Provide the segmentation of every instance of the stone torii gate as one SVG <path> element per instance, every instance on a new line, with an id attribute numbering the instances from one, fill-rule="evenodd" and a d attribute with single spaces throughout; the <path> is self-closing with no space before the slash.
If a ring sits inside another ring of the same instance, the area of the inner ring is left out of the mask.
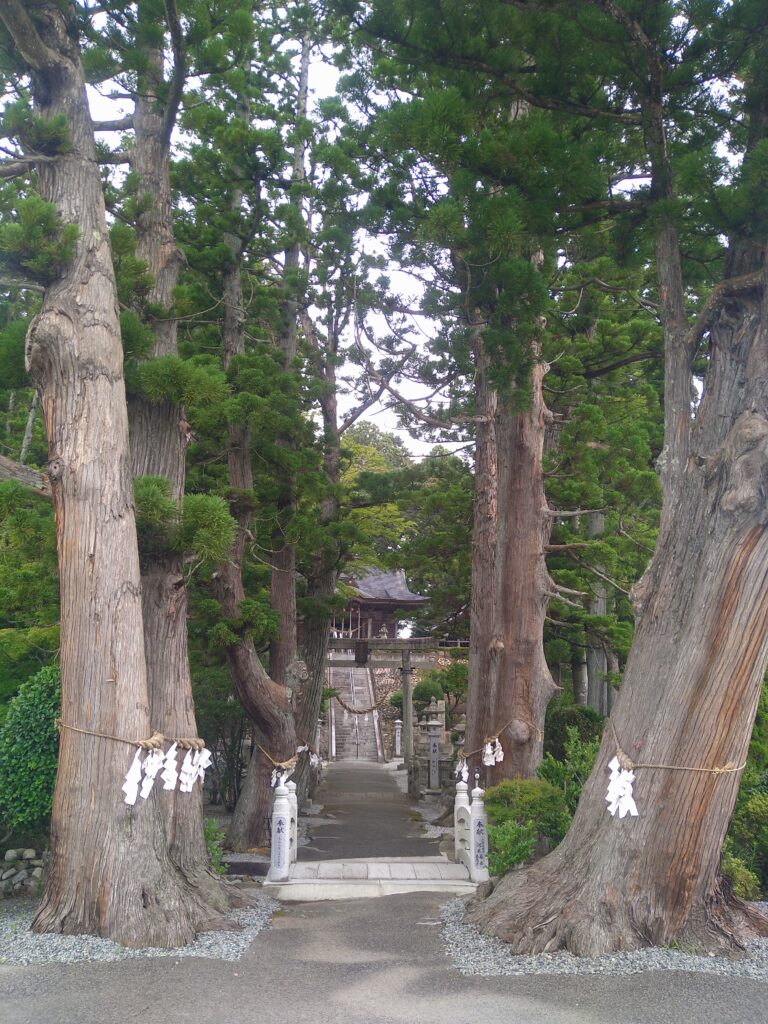
<path id="1" fill-rule="evenodd" d="M 415 667 L 419 667 L 419 662 L 429 662 L 428 655 L 435 652 L 467 648 L 469 641 L 456 641 L 436 639 L 431 637 L 402 638 L 372 637 L 352 640 L 341 638 L 331 639 L 328 645 L 329 655 L 325 663 L 326 668 L 350 668 L 350 660 L 332 656 L 336 652 L 346 652 L 354 648 L 354 665 L 371 669 L 384 668 L 396 668 L 401 672 L 403 691 L 403 752 L 406 766 L 413 762 L 414 752 L 412 686 L 412 675 Z"/>

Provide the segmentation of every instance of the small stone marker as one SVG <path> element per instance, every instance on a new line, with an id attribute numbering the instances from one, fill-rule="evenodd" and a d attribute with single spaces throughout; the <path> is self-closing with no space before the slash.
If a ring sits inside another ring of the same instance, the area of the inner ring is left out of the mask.
<path id="1" fill-rule="evenodd" d="M 439 771 L 439 762 L 440 754 L 439 750 L 441 726 L 439 720 L 433 719 L 427 722 L 429 737 L 429 789 L 435 791 L 440 790 Z"/>

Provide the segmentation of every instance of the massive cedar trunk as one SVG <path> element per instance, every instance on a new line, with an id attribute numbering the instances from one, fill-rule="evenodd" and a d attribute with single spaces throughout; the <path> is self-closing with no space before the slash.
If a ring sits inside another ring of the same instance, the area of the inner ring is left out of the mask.
<path id="1" fill-rule="evenodd" d="M 292 708 L 287 688 L 271 679 L 261 663 L 251 637 L 244 636 L 226 650 L 233 691 L 256 727 L 258 741 L 269 757 L 255 745 L 235 810 L 229 836 L 229 843 L 233 850 L 242 851 L 268 843 L 272 764 L 269 759 L 284 761 L 294 756 L 296 740 Z M 234 497 L 232 510 L 237 523 L 236 536 L 230 559 L 219 568 L 214 580 L 214 589 L 224 616 L 231 619 L 238 618 L 240 604 L 245 597 L 242 575 L 242 567 L 251 514 L 253 486 L 250 431 L 247 424 L 230 423 L 228 430 L 228 458 L 229 484 Z M 223 238 L 232 254 L 232 262 L 225 271 L 223 285 L 224 315 L 223 344 L 225 367 L 236 373 L 233 360 L 244 353 L 244 304 L 242 284 L 242 242 L 238 236 L 228 232 Z M 236 190 L 231 201 L 233 210 L 239 211 L 243 195 Z M 243 99 L 241 114 L 247 118 L 247 105 Z"/>
<path id="2" fill-rule="evenodd" d="M 608 684 L 607 677 L 608 665 L 607 654 L 604 646 L 588 629 L 587 634 L 586 667 L 588 683 L 587 688 L 587 704 L 605 716 L 608 712 Z M 589 602 L 590 615 L 603 616 L 607 614 L 607 594 L 605 584 L 597 578 L 592 585 L 592 595 Z M 605 515 L 601 512 L 588 513 L 587 534 L 590 539 L 602 537 L 604 531 Z"/>
<path id="3" fill-rule="evenodd" d="M 174 238 L 169 167 L 170 130 L 175 107 L 162 102 L 169 89 L 163 74 L 163 50 L 146 49 L 143 54 L 145 62 L 140 78 L 134 117 L 135 142 L 131 154 L 133 171 L 138 175 L 138 214 L 136 226 L 136 256 L 145 262 L 153 280 L 146 301 L 163 310 L 170 310 L 183 258 Z M 141 560 L 143 613 L 150 713 L 153 728 L 172 738 L 197 736 L 188 652 L 187 599 L 182 556 L 169 552 L 143 552 Z M 129 405 L 133 474 L 165 477 L 170 482 L 170 496 L 181 506 L 185 482 L 187 430 L 183 409 L 170 400 L 152 402 L 135 395 Z M 158 796 L 165 818 L 166 835 L 170 857 L 203 903 L 208 903 L 212 911 L 226 909 L 226 898 L 221 881 L 211 872 L 203 828 L 202 788 L 197 785 L 191 794 L 160 791 Z M 152 358 L 177 354 L 177 321 L 166 314 L 153 320 Z M 183 76 L 183 68 L 177 63 L 173 71 L 176 78 Z M 146 19 L 145 5 L 139 5 L 140 17 Z"/>
<path id="4" fill-rule="evenodd" d="M 62 736 L 52 815 L 51 862 L 40 909 L 33 926 L 37 931 L 100 934 L 133 946 L 181 944 L 191 939 L 200 922 L 167 853 L 159 806 L 153 797 L 130 808 L 122 800 L 121 785 L 134 752 L 129 744 L 92 735 L 99 732 L 134 740 L 149 736 L 150 720 L 145 668 L 139 566 L 132 495 L 126 408 L 116 294 L 100 178 L 78 44 L 68 32 L 74 23 L 57 2 L 37 4 L 29 15 L 16 0 L 3 4 L 0 14 L 30 72 L 37 114 L 44 118 L 64 115 L 69 131 L 69 151 L 39 168 L 39 189 L 65 223 L 78 225 L 80 233 L 73 258 L 46 291 L 41 312 L 31 324 L 27 341 L 27 366 L 41 394 L 50 455 L 49 467 L 57 529 L 61 598 Z"/>
<path id="5" fill-rule="evenodd" d="M 473 907 L 469 918 L 485 930 L 504 937 L 518 953 L 565 949 L 583 955 L 677 941 L 713 950 L 733 948 L 750 937 L 768 934 L 768 919 L 731 894 L 717 878 L 721 849 L 735 801 L 768 658 L 768 536 L 764 504 L 768 485 L 768 291 L 765 287 L 765 248 L 749 239 L 731 245 L 724 280 L 708 302 L 709 363 L 702 401 L 692 426 L 691 365 L 699 335 L 687 325 L 679 243 L 674 225 L 663 211 L 657 219 L 656 264 L 665 347 L 665 444 L 661 467 L 663 502 L 660 536 L 651 566 L 633 592 L 636 620 L 635 640 L 592 775 L 585 786 L 571 829 L 562 844 L 545 860 L 503 879 L 489 898 Z M 652 171 L 652 195 L 663 203 L 674 196 L 663 124 L 661 62 L 646 39 L 649 67 L 646 138 Z M 612 818 L 606 811 L 607 764 L 621 748 L 636 766 L 634 790 L 639 817 Z M 764 94 L 759 93 L 758 130 L 764 132 Z"/>
<path id="6" fill-rule="evenodd" d="M 277 508 L 278 523 L 273 538 L 271 586 L 271 605 L 278 617 L 278 631 L 270 644 L 269 659 L 270 676 L 277 682 L 287 686 L 289 673 L 297 655 L 296 564 L 296 551 L 294 543 L 286 536 L 285 528 L 295 513 L 297 482 L 294 472 L 289 472 L 284 481 Z M 300 237 L 295 237 L 285 251 L 283 279 L 287 295 L 282 307 L 279 346 L 287 373 L 294 373 L 298 338 L 298 280 L 302 251 Z M 303 38 L 299 72 L 296 114 L 296 128 L 301 134 L 306 114 L 311 47 L 309 37 Z M 305 174 L 304 159 L 305 143 L 300 136 L 293 153 L 292 178 L 295 188 L 290 197 L 290 204 L 298 215 L 298 220 L 302 219 L 300 191 L 304 184 Z M 283 441 L 284 448 L 291 449 L 291 441 Z"/>
<path id="7" fill-rule="evenodd" d="M 543 366 L 537 362 L 532 366 L 530 400 L 520 411 L 513 410 L 514 391 L 503 395 L 490 386 L 488 360 L 478 331 L 475 340 L 478 422 L 476 442 L 475 520 L 473 533 L 467 750 L 478 751 L 488 737 L 499 736 L 505 753 L 504 761 L 489 769 L 482 769 L 482 777 L 488 785 L 512 777 L 533 777 L 542 756 L 544 714 L 556 687 L 543 655 L 543 626 L 552 586 L 545 564 L 545 547 L 549 538 L 551 521 L 544 493 L 542 460 L 547 413 L 542 392 Z M 481 771 L 480 756 L 474 753 L 469 767 Z"/>
<path id="8" fill-rule="evenodd" d="M 271 677 L 282 685 L 288 685 L 290 670 L 297 657 L 296 562 L 295 544 L 287 540 L 282 528 L 273 535 L 273 545 L 270 596 L 270 604 L 277 617 L 278 626 L 276 635 L 270 643 L 269 652 L 269 667 Z M 295 508 L 295 481 L 290 481 L 288 487 L 290 492 L 280 504 L 277 517 L 283 521 L 292 516 Z"/>
<path id="9" fill-rule="evenodd" d="M 340 559 L 338 546 L 330 535 L 326 546 L 316 553 L 308 579 L 306 596 L 314 606 L 312 613 L 306 616 L 303 623 L 302 654 L 307 669 L 307 679 L 298 696 L 296 714 L 297 737 L 313 745 L 322 705 L 322 697 L 326 684 L 326 661 L 332 616 L 330 611 L 338 582 Z M 338 349 L 338 334 L 332 330 L 328 342 L 328 352 L 322 352 L 313 323 L 306 315 L 303 319 L 305 334 L 315 361 L 317 374 L 323 385 L 320 401 L 323 426 L 324 466 L 328 489 L 320 508 L 320 523 L 329 533 L 339 514 L 338 488 L 341 476 L 341 435 L 338 420 L 336 368 L 336 356 Z M 312 779 L 308 756 L 300 758 L 295 777 L 300 799 L 311 793 Z"/>
<path id="10" fill-rule="evenodd" d="M 506 877 L 470 914 L 471 921 L 509 941 L 516 952 L 528 952 L 565 948 L 580 955 L 679 941 L 708 948 L 729 947 L 750 936 L 768 933 L 768 922 L 722 888 L 718 879 L 720 851 L 739 786 L 740 774 L 637 767 L 634 791 L 640 817 L 612 818 L 606 811 L 607 765 L 620 746 L 635 763 L 710 769 L 744 764 L 768 652 L 768 534 L 765 529 L 764 496 L 768 483 L 768 342 L 765 305 L 756 297 L 726 305 L 713 330 L 710 378 L 693 439 L 692 454 L 666 517 L 667 528 L 648 572 L 636 589 L 637 631 L 620 692 L 592 775 L 585 788 L 570 832 L 554 853 L 534 866 Z"/>

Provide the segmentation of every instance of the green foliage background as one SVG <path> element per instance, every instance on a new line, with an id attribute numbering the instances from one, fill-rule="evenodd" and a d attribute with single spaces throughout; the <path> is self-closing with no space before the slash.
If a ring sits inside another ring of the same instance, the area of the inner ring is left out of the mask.
<path id="1" fill-rule="evenodd" d="M 0 732 L 0 819 L 11 834 L 39 833 L 45 831 L 50 815 L 58 752 L 58 732 L 54 723 L 60 712 L 60 687 L 58 666 L 51 665 L 41 670 L 21 685 L 18 693 L 11 702 Z"/>

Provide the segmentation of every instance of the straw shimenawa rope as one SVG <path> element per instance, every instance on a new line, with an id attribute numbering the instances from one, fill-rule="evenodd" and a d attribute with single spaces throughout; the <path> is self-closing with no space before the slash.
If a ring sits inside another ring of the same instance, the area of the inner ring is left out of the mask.
<path id="1" fill-rule="evenodd" d="M 159 732 L 155 732 L 147 739 L 132 739 L 115 735 L 82 728 L 64 722 L 58 717 L 55 721 L 56 728 L 60 731 L 65 729 L 82 734 L 106 739 L 147 750 L 159 749 L 167 742 L 175 743 L 182 749 L 202 750 L 205 746 L 205 741 L 198 737 L 188 738 L 181 738 L 170 740 Z"/>
<path id="2" fill-rule="evenodd" d="M 367 714 L 380 709 L 389 699 L 389 695 L 386 695 L 380 699 L 377 703 L 367 708 L 361 709 L 355 708 L 351 706 L 342 698 L 337 694 L 332 695 L 345 710 L 353 714 L 358 715 Z"/>
<path id="3" fill-rule="evenodd" d="M 638 769 L 653 769 L 709 773 L 715 775 L 740 772 L 746 767 L 746 761 L 738 767 L 729 761 L 725 765 L 712 767 L 698 767 L 657 763 L 636 763 L 627 755 L 620 745 L 613 721 L 609 718 L 609 724 L 615 741 L 617 752 L 616 756 L 622 770 L 631 771 Z"/>
<path id="4" fill-rule="evenodd" d="M 520 715 L 516 715 L 493 735 L 486 737 L 481 747 L 475 750 L 466 753 L 463 748 L 460 748 L 456 755 L 457 760 L 468 758 L 482 752 L 487 744 L 495 742 L 515 721 L 524 721 Z M 540 730 L 530 722 L 525 722 L 533 731 L 537 736 L 541 740 L 542 735 Z"/>
<path id="5" fill-rule="evenodd" d="M 298 754 L 306 749 L 307 752 L 319 756 L 312 746 L 308 743 L 300 744 L 296 754 L 288 760 L 283 762 L 277 761 L 257 742 L 256 745 L 258 748 L 267 758 L 274 767 L 286 770 L 295 768 L 298 761 Z"/>

